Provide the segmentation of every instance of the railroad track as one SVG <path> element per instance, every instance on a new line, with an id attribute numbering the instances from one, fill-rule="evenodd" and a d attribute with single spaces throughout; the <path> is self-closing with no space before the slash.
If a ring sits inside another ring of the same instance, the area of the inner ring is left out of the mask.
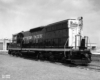
<path id="1" fill-rule="evenodd" d="M 100 72 L 100 65 L 90 64 L 87 66 L 77 66 L 78 68 L 83 69 L 90 70 L 94 70 Z M 99 62 L 98 64 L 100 64 Z"/>

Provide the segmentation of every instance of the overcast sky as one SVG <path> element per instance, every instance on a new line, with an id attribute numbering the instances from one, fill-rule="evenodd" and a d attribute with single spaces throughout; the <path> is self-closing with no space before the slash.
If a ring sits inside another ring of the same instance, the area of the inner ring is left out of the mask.
<path id="1" fill-rule="evenodd" d="M 0 0 L 0 38 L 11 38 L 13 33 L 14 34 L 17 33 L 21 31 L 25 31 L 30 29 L 36 27 L 49 24 L 53 22 L 60 21 L 65 19 L 72 18 L 76 17 L 83 16 L 84 21 L 83 25 L 84 23 L 83 31 L 83 35 L 85 35 L 89 36 L 90 40 L 90 42 L 100 44 L 100 11 L 100 0 Z"/>

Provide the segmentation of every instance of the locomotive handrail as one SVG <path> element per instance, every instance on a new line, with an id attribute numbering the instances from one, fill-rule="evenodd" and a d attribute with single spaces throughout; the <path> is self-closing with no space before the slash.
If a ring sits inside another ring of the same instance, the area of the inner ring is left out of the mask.
<path id="1" fill-rule="evenodd" d="M 90 38 L 88 36 L 88 40 L 89 42 L 87 43 L 90 43 L 90 48 L 91 46 Z M 88 44 L 87 49 L 89 46 Z"/>
<path id="2" fill-rule="evenodd" d="M 68 41 L 69 38 L 68 38 L 65 43 L 64 47 L 64 55 L 66 58 L 66 53 L 65 52 L 66 52 L 65 48 L 66 50 L 66 45 Z"/>

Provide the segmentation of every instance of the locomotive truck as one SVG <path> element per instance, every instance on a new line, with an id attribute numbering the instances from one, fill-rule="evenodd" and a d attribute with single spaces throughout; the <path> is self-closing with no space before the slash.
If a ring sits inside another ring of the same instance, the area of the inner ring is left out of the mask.
<path id="1" fill-rule="evenodd" d="M 65 62 L 69 61 L 76 64 L 87 64 L 91 62 L 91 52 L 89 48 L 88 47 L 88 36 L 82 36 L 81 32 L 83 27 L 83 17 L 80 17 L 76 19 L 70 19 L 64 20 L 50 24 L 45 26 L 41 26 L 36 28 L 31 29 L 27 31 L 23 31 L 13 35 L 12 42 L 13 43 L 9 43 L 8 48 L 8 54 L 12 55 L 21 56 L 29 56 L 34 57 L 34 58 L 43 60 L 43 59 L 47 60 L 56 61 L 61 61 L 61 62 L 65 61 Z"/>

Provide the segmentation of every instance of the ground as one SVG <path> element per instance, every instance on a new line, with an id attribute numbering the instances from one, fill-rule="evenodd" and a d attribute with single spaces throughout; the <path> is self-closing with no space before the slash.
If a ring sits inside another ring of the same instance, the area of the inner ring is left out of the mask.
<path id="1" fill-rule="evenodd" d="M 39 61 L 38 59 L 38 61 L 27 59 L 25 59 L 23 58 L 10 56 L 4 53 L 0 53 L 0 80 L 100 80 L 100 72 L 93 70 L 82 69 L 75 67 L 69 67 L 69 66 L 58 63 L 51 63 L 47 61 Z"/>

